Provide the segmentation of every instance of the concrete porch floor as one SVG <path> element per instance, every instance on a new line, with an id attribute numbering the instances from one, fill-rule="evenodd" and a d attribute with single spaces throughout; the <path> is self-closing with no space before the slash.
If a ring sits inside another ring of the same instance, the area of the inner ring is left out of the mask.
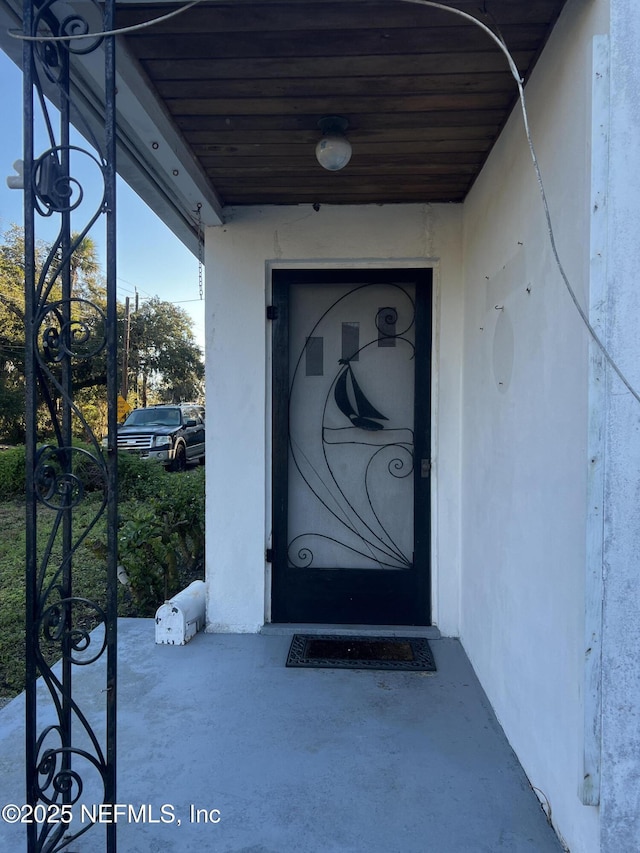
<path id="1" fill-rule="evenodd" d="M 290 640 L 289 632 L 254 635 L 199 634 L 185 647 L 154 645 L 154 620 L 126 620 L 119 622 L 119 730 L 118 803 L 150 806 L 155 820 L 163 804 L 173 805 L 175 823 L 118 823 L 118 853 L 209 853 L 498 853 L 556 853 L 562 849 L 501 730 L 458 640 L 430 640 L 439 671 L 434 675 L 400 672 L 288 669 L 284 666 Z M 0 710 L 0 804 L 24 802 L 24 695 Z M 96 666 L 77 668 L 76 683 L 80 704 L 94 713 L 102 707 L 104 683 Z M 26 851 L 24 827 L 0 822 L 0 850 L 14 853 Z M 91 853 L 104 849 L 104 830 L 97 825 L 68 848 L 71 853 Z M 190 822 L 190 806 L 219 812 L 219 823 Z"/>

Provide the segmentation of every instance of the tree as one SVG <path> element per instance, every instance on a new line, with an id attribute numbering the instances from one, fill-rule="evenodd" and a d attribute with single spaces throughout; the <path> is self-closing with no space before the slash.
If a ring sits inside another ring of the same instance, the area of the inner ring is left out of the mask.
<path id="1" fill-rule="evenodd" d="M 154 297 L 141 305 L 138 311 L 131 315 L 130 346 L 129 362 L 131 371 L 130 385 L 138 388 L 140 405 L 146 406 L 151 391 L 159 402 L 173 402 L 196 400 L 201 397 L 203 389 L 204 369 L 201 350 L 194 341 L 191 318 L 182 308 Z"/>
<path id="2" fill-rule="evenodd" d="M 157 401 L 195 400 L 201 397 L 204 372 L 201 352 L 194 339 L 190 316 L 180 308 L 155 297 L 143 304 L 131 317 L 130 385 L 139 388 L 138 405 L 145 405 L 150 395 Z M 24 344 L 24 240 L 22 230 L 14 225 L 0 236 L 0 435 L 14 443 L 24 440 Z M 74 302 L 71 307 L 72 318 L 85 325 L 89 333 L 87 351 L 91 351 L 104 336 L 104 311 L 106 304 L 106 292 L 94 241 L 85 236 L 72 256 L 70 270 L 73 296 L 88 302 Z M 71 377 L 74 395 L 94 432 L 101 433 L 106 413 L 106 349 L 89 357 L 73 359 Z M 122 363 L 122 349 L 124 345 L 124 307 L 118 303 L 118 366 Z M 40 242 L 36 249 L 36 266 L 41 270 L 51 248 Z M 55 280 L 50 296 L 51 302 L 60 299 L 61 281 Z M 47 366 L 56 376 L 59 366 L 53 361 Z M 54 326 L 56 319 L 53 311 L 51 317 Z"/>
<path id="3" fill-rule="evenodd" d="M 73 253 L 70 264 L 71 291 L 79 295 L 84 295 L 88 298 L 103 302 L 105 294 L 104 280 L 102 276 L 97 255 L 97 248 L 94 240 L 86 235 Z M 72 234 L 72 242 L 77 241 L 78 235 Z"/>
<path id="4" fill-rule="evenodd" d="M 4 234 L 0 248 L 0 432 L 8 441 L 15 442 L 23 440 L 25 426 L 24 415 L 24 313 L 25 309 L 24 288 L 24 240 L 22 230 L 13 224 Z M 47 247 L 38 246 L 38 260 L 42 262 Z"/>

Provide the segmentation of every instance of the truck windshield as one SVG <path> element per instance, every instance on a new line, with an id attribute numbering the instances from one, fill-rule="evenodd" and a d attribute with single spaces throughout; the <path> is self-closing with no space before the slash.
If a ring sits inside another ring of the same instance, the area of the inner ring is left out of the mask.
<path id="1" fill-rule="evenodd" d="M 180 409 L 137 409 L 130 414 L 125 423 L 126 426 L 140 426 L 144 425 L 173 426 L 180 425 Z"/>

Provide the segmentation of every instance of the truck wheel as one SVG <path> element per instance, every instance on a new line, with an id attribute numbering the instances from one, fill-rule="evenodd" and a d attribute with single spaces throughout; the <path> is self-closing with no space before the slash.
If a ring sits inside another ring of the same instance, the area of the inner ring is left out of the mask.
<path id="1" fill-rule="evenodd" d="M 186 468 L 186 454 L 184 445 L 180 444 L 176 450 L 175 456 L 173 462 L 171 466 L 171 470 L 176 471 L 184 471 Z"/>

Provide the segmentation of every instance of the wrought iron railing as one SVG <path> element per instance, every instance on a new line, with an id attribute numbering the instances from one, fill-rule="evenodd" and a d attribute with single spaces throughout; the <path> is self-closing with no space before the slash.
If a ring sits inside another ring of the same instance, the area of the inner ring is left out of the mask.
<path id="1" fill-rule="evenodd" d="M 82 17 L 61 0 L 24 1 L 24 55 L 25 273 L 27 474 L 26 643 L 26 766 L 27 800 L 33 820 L 27 825 L 28 852 L 73 850 L 73 840 L 88 832 L 103 833 L 106 851 L 116 851 L 115 823 L 92 820 L 96 805 L 115 803 L 116 710 L 116 652 L 117 474 L 115 440 L 117 414 L 115 253 L 115 61 L 113 38 L 99 35 L 113 29 L 115 0 L 86 5 Z M 76 366 L 96 358 L 106 359 L 109 450 L 105 453 L 74 398 L 73 379 Z M 106 308 L 76 291 L 72 261 L 84 238 L 100 224 L 106 231 Z M 103 597 L 99 604 L 77 595 L 78 549 L 101 525 L 106 529 Z M 95 117 L 83 116 L 87 101 L 78 94 L 77 62 L 89 56 L 104 59 L 104 131 L 96 131 Z M 101 676 L 103 702 L 84 707 L 73 685 L 80 668 L 92 666 Z M 93 165 L 92 193 L 88 193 L 74 169 L 81 158 Z M 42 265 L 36 263 L 38 236 L 46 222 L 50 249 Z M 38 424 L 44 408 L 49 438 L 43 443 Z M 87 141 L 72 145 L 72 122 Z M 85 446 L 74 447 L 73 432 L 81 431 Z M 97 203 L 87 209 L 98 184 Z M 88 499 L 89 483 L 98 496 Z M 58 231 L 51 240 L 51 222 Z"/>

